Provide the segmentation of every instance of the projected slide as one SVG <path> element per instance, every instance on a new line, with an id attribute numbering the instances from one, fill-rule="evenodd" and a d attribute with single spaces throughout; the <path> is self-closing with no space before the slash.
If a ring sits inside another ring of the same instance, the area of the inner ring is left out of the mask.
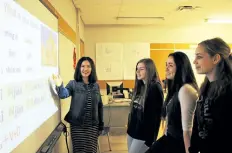
<path id="1" fill-rule="evenodd" d="M 42 65 L 47 66 L 57 66 L 57 37 L 57 33 L 53 33 L 52 31 L 45 27 L 46 26 L 41 25 L 41 34 L 42 50 L 41 49 L 42 57 Z"/>
<path id="2" fill-rule="evenodd" d="M 28 137 L 33 132 L 58 110 L 49 85 L 48 79 L 53 73 L 58 74 L 58 34 L 34 17 L 12 0 L 0 0 L 0 81 L 0 153 L 9 153 Z"/>

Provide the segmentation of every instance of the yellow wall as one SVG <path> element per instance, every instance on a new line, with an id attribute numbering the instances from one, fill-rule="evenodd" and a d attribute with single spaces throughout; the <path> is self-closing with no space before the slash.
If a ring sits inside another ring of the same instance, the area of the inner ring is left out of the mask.
<path id="1" fill-rule="evenodd" d="M 60 64 L 59 66 L 60 70 L 60 74 L 63 80 L 64 85 L 66 85 L 67 84 L 69 80 L 73 79 L 74 70 L 73 67 L 73 59 L 72 61 L 74 43 L 65 37 L 63 34 L 59 33 L 59 60 Z M 70 126 L 63 120 L 64 118 L 64 117 L 68 111 L 70 106 L 70 102 L 71 100 L 72 99 L 69 98 L 61 100 L 61 118 L 62 122 L 66 124 L 67 128 L 68 127 Z M 57 145 L 59 149 L 59 153 L 67 153 L 67 151 L 65 141 L 65 137 L 62 135 L 57 144 Z M 70 139 L 70 135 L 68 138 L 69 146 L 71 147 Z"/>
<path id="2" fill-rule="evenodd" d="M 84 28 L 85 30 L 85 26 L 83 21 L 79 15 L 79 22 L 80 20 L 79 25 L 79 29 L 80 39 L 84 41 L 85 41 L 85 37 L 84 34 L 85 36 L 84 30 L 85 32 Z M 80 16 L 80 13 L 79 14 Z"/>
<path id="3" fill-rule="evenodd" d="M 74 6 L 72 0 L 48 0 L 56 10 L 64 19 L 76 33 L 76 28 L 77 20 L 76 11 Z"/>
<path id="4" fill-rule="evenodd" d="M 83 21 L 80 16 L 80 11 L 75 9 L 75 7 L 73 4 L 72 0 L 46 0 L 44 1 L 49 1 L 51 4 L 56 10 L 59 14 L 67 23 L 70 27 L 70 28 L 74 30 L 76 39 L 72 41 L 74 42 L 75 41 L 77 51 L 80 51 L 80 38 L 83 42 L 85 40 L 84 35 L 84 25 Z M 66 34 L 61 28 L 60 31 L 62 31 L 62 35 L 63 33 L 66 37 L 70 37 L 68 36 L 74 34 L 72 33 Z M 65 28 L 66 30 L 68 29 L 66 28 Z M 61 25 L 61 22 L 60 23 Z"/>

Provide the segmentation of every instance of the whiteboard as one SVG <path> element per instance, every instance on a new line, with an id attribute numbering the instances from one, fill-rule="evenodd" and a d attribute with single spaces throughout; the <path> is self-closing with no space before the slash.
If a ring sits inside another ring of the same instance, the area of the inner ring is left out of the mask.
<path id="1" fill-rule="evenodd" d="M 133 80 L 135 79 L 135 75 L 136 65 L 138 61 L 144 58 L 150 58 L 150 44 L 148 43 L 124 43 L 123 61 L 124 66 L 123 64 L 124 77 L 123 75 L 124 80 Z"/>
<path id="2" fill-rule="evenodd" d="M 96 46 L 96 69 L 99 81 L 100 80 L 122 80 L 123 78 L 123 44 L 119 43 L 97 43 Z"/>
<path id="3" fill-rule="evenodd" d="M 42 143 L 60 121 L 58 111 L 58 102 L 56 96 L 52 91 L 49 84 L 48 79 L 53 73 L 58 74 L 58 28 L 52 29 L 19 5 L 15 1 L 9 0 L 0 0 L 0 21 L 5 21 L 0 26 L 0 96 L 0 153 L 18 152 L 35 152 Z M 17 148 L 25 144 L 30 147 L 23 151 L 19 151 Z M 36 145 L 30 145 L 34 136 L 36 134 Z M 54 17 L 49 20 L 54 20 L 53 23 L 58 25 L 58 20 Z M 42 135 L 46 137 L 41 137 L 37 130 L 42 128 Z M 47 125 L 46 130 L 42 127 L 46 124 L 48 120 L 51 125 Z M 42 15 L 49 15 L 48 12 Z M 49 120 L 52 117 L 54 121 Z"/>
<path id="4" fill-rule="evenodd" d="M 198 85 L 198 87 L 200 87 L 204 80 L 205 76 L 206 75 L 198 74 L 195 68 L 195 65 L 193 64 L 195 57 L 195 51 L 194 49 L 190 49 L 188 50 L 175 50 L 175 52 L 179 51 L 185 53 L 188 57 L 190 61 L 194 74 Z"/>

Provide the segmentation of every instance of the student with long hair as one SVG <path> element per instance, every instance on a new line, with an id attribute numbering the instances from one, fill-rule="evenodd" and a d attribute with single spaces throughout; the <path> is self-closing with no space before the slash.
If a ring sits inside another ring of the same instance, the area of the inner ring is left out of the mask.
<path id="1" fill-rule="evenodd" d="M 163 118 L 166 118 L 167 125 L 166 126 L 165 134 L 154 143 L 149 149 L 146 153 L 187 153 L 190 143 L 190 139 L 192 130 L 193 118 L 196 107 L 196 101 L 198 93 L 198 88 L 194 74 L 192 69 L 191 64 L 186 54 L 182 52 L 175 52 L 170 54 L 169 55 L 166 64 L 167 91 L 168 90 L 164 105 L 162 114 Z"/>
<path id="2" fill-rule="evenodd" d="M 54 80 L 56 84 L 56 88 L 58 95 L 61 99 L 71 96 L 71 104 L 69 112 L 65 115 L 65 120 L 70 123 L 71 131 L 71 137 L 73 148 L 73 153 L 97 153 L 97 148 L 99 132 L 103 131 L 103 106 L 100 93 L 99 86 L 96 82 L 97 78 L 96 71 L 94 63 L 92 59 L 88 57 L 82 57 L 78 62 L 76 68 L 74 76 L 74 80 L 69 81 L 69 83 L 64 87 L 60 76 L 54 76 Z"/>
<path id="3" fill-rule="evenodd" d="M 136 71 L 135 84 L 134 91 L 131 104 L 131 111 L 128 118 L 128 127 L 127 131 L 128 135 L 128 153 L 144 153 L 157 137 L 160 125 L 162 105 L 163 103 L 163 93 L 157 70 L 154 63 L 151 59 L 147 58 L 139 61 L 136 66 Z"/>
<path id="4" fill-rule="evenodd" d="M 197 107 L 194 120 L 194 123 L 191 141 L 191 145 L 189 149 L 189 153 L 232 153 L 232 149 L 231 142 L 230 138 L 232 137 L 232 126 L 230 122 L 232 118 L 231 107 L 232 109 L 232 72 L 230 62 L 231 56 L 230 54 L 231 50 L 229 46 L 225 41 L 220 38 L 214 38 L 203 41 L 199 43 L 195 53 L 196 53 L 196 57 L 194 63 L 198 74 L 205 74 L 206 76 L 204 81 L 200 89 L 200 94 L 199 99 L 197 102 Z"/>

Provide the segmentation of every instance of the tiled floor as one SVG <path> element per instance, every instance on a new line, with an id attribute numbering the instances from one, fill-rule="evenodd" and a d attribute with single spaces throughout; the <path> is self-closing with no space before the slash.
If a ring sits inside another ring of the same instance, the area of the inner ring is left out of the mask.
<path id="1" fill-rule="evenodd" d="M 121 135 L 119 136 L 110 136 L 110 142 L 112 151 L 109 151 L 109 147 L 108 140 L 107 136 L 101 136 L 99 140 L 100 141 L 100 145 L 101 153 L 128 153 L 127 148 L 127 142 L 126 135 Z"/>
<path id="2" fill-rule="evenodd" d="M 100 145 L 101 153 L 128 153 L 127 146 L 127 138 L 126 129 L 125 127 L 123 128 L 111 128 L 110 133 L 110 142 L 112 151 L 109 150 L 108 138 L 107 135 L 101 136 L 100 135 L 99 141 Z M 162 122 L 161 124 L 159 133 L 158 138 L 162 136 L 165 126 L 165 122 Z"/>

